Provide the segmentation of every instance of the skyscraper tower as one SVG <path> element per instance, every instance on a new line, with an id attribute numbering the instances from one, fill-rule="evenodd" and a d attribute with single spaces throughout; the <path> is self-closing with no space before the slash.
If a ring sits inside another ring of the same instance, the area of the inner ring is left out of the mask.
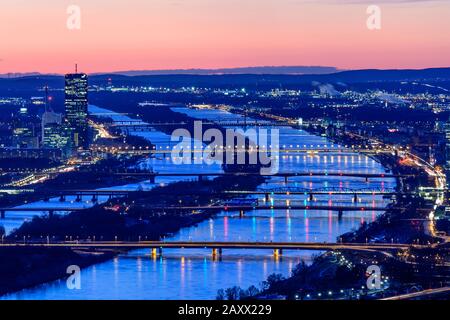
<path id="1" fill-rule="evenodd" d="M 65 105 L 66 119 L 70 128 L 73 130 L 73 147 L 87 149 L 89 145 L 88 138 L 88 126 L 87 122 L 88 110 L 88 77 L 85 73 L 78 73 L 77 66 L 74 74 L 65 74 Z"/>

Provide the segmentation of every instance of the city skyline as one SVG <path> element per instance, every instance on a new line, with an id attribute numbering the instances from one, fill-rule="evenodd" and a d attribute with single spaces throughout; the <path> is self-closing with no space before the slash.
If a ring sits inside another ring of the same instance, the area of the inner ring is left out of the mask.
<path id="1" fill-rule="evenodd" d="M 378 5 L 381 10 L 381 30 L 369 30 L 366 24 L 368 17 L 367 8 L 371 4 L 367 1 L 347 1 L 343 4 L 332 1 L 277 1 L 271 0 L 255 1 L 220 1 L 210 6 L 205 0 L 182 1 L 156 1 L 148 2 L 133 0 L 126 3 L 115 1 L 91 1 L 79 0 L 76 4 L 80 9 L 80 29 L 71 30 L 67 28 L 69 2 L 54 3 L 47 0 L 39 0 L 30 4 L 7 0 L 0 14 L 0 20 L 5 27 L 0 29 L 0 35 L 6 45 L 0 54 L 0 73 L 19 72 L 64 73 L 70 72 L 74 62 L 78 62 L 85 73 L 96 73 L 132 70 L 184 69 L 199 68 L 230 68 L 254 66 L 306 65 L 334 66 L 340 69 L 392 69 L 445 67 L 450 65 L 450 35 L 442 31 L 450 29 L 450 23 L 447 18 L 450 13 L 450 1 L 396 1 L 392 4 L 382 0 Z M 14 33 L 7 31 L 12 27 L 16 29 Z"/>
<path id="2" fill-rule="evenodd" d="M 216 319 L 225 316 L 274 316 L 283 311 L 296 315 L 306 301 L 317 301 L 420 300 L 450 300 L 450 64 L 450 0 L 228 0 L 3 0 L 0 18 L 0 146 L 0 300 L 148 300 L 147 310 L 163 310 L 168 317 Z"/>

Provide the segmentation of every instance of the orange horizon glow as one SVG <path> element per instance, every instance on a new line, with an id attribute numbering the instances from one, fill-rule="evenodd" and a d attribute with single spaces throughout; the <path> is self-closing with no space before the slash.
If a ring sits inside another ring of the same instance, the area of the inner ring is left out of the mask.
<path id="1" fill-rule="evenodd" d="M 3 0 L 0 12 L 0 73 L 20 72 L 62 73 L 71 72 L 77 62 L 81 71 L 89 73 L 134 70 L 188 69 L 196 68 L 211 69 L 256 66 L 332 66 L 341 69 L 366 69 L 370 68 L 391 69 L 442 67 L 450 67 L 450 1 L 403 0 L 377 1 L 382 10 L 382 29 L 377 31 L 368 30 L 366 26 L 368 1 L 358 0 L 214 0 L 35 0 Z M 66 27 L 67 7 L 74 4 L 81 8 L 81 30 L 70 30 Z"/>

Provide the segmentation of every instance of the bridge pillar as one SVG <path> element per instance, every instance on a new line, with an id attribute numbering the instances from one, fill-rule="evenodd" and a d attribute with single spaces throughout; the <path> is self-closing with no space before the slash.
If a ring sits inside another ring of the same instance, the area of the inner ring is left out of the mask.
<path id="1" fill-rule="evenodd" d="M 49 218 L 53 218 L 54 214 L 54 210 L 49 210 L 48 215 L 49 213 Z"/>
<path id="2" fill-rule="evenodd" d="M 284 179 L 285 184 L 289 183 L 288 182 L 288 176 L 285 176 Z"/>
<path id="3" fill-rule="evenodd" d="M 356 203 L 358 202 L 358 196 L 355 192 L 353 200 L 355 204 Z"/>
<path id="4" fill-rule="evenodd" d="M 61 202 L 65 202 L 66 199 L 64 195 L 61 195 L 59 201 Z"/>
<path id="5" fill-rule="evenodd" d="M 98 201 L 98 198 L 96 194 L 95 193 L 92 197 L 92 202 L 95 203 Z"/>
<path id="6" fill-rule="evenodd" d="M 273 252 L 274 258 L 278 258 L 282 256 L 282 249 L 274 249 Z"/>
<path id="7" fill-rule="evenodd" d="M 82 196 L 79 194 L 78 194 L 75 201 L 77 202 L 81 202 L 82 200 Z"/>
<path id="8" fill-rule="evenodd" d="M 203 180 L 203 175 L 199 175 L 198 178 L 198 182 L 202 182 Z"/>
<path id="9" fill-rule="evenodd" d="M 45 201 L 43 202 L 49 202 L 50 200 L 50 198 L 46 196 L 43 200 Z"/>
<path id="10" fill-rule="evenodd" d="M 155 183 L 156 178 L 155 180 L 156 176 L 155 175 L 151 175 L 149 181 L 150 179 L 150 183 L 152 184 L 156 184 Z"/>
<path id="11" fill-rule="evenodd" d="M 159 248 L 151 248 L 151 256 L 153 257 L 162 256 L 162 249 L 161 247 Z"/>
<path id="12" fill-rule="evenodd" d="M 222 253 L 222 248 L 213 248 L 212 250 L 212 254 L 213 258 L 221 257 Z"/>
<path id="13" fill-rule="evenodd" d="M 4 210 L 3 209 L 0 213 L 0 217 L 1 219 L 5 219 L 5 217 L 6 215 Z"/>
<path id="14" fill-rule="evenodd" d="M 270 201 L 270 195 L 271 194 L 267 193 L 265 195 L 265 201 L 268 202 Z"/>
<path id="15" fill-rule="evenodd" d="M 309 196 L 309 200 L 310 202 L 314 201 L 314 197 L 313 193 L 310 193 Z"/>
<path id="16" fill-rule="evenodd" d="M 240 210 L 239 213 L 239 217 L 242 218 L 246 215 L 245 214 L 244 210 Z"/>
<path id="17" fill-rule="evenodd" d="M 341 220 L 343 216 L 343 210 L 339 210 L 338 213 L 338 219 Z"/>
<path id="18" fill-rule="evenodd" d="M 365 181 L 368 182 L 369 182 L 369 177 L 366 176 Z"/>

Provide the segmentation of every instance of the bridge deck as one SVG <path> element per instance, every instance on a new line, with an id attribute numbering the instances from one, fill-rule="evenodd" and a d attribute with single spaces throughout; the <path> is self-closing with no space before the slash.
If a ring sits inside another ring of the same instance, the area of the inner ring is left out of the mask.
<path id="1" fill-rule="evenodd" d="M 292 177 L 347 177 L 370 178 L 391 178 L 408 177 L 413 175 L 399 175 L 395 174 L 373 173 L 359 173 L 355 172 L 351 173 L 347 172 L 286 172 L 270 174 L 250 173 L 233 173 L 215 172 L 207 173 L 205 172 L 173 173 L 141 172 L 107 172 L 114 175 L 140 176 L 153 177 L 218 177 L 225 176 L 246 177 L 250 176 L 275 177 L 281 177 L 285 178 Z"/>
<path id="2" fill-rule="evenodd" d="M 386 211 L 387 207 L 360 206 L 362 205 L 346 206 L 318 205 L 258 205 L 254 206 L 245 204 L 247 205 L 222 205 L 200 206 L 179 206 L 157 207 L 148 207 L 149 210 L 163 211 L 175 211 L 179 210 L 186 211 L 215 211 L 219 210 L 226 211 L 241 211 L 264 210 L 305 210 L 328 211 L 336 211 L 340 212 L 347 211 Z M 9 207 L 0 208 L 0 212 L 36 212 L 79 211 L 86 210 L 86 208 L 72 207 Z M 396 209 L 403 209 L 401 208 L 393 208 Z"/>
<path id="3" fill-rule="evenodd" d="M 381 207 L 363 206 L 359 205 L 349 206 L 307 205 L 258 205 L 254 206 L 250 205 L 222 205 L 200 206 L 184 206 L 162 207 L 150 207 L 149 209 L 153 210 L 164 211 L 174 211 L 179 210 L 194 211 L 198 210 L 211 211 L 219 210 L 230 211 L 235 211 L 270 210 L 306 210 L 329 211 L 385 211 L 388 209 L 385 207 Z M 401 209 L 400 207 L 395 209 Z"/>
<path id="4" fill-rule="evenodd" d="M 279 242 L 188 242 L 170 242 L 148 241 L 125 242 L 121 241 L 110 241 L 104 242 L 100 241 L 82 242 L 75 242 L 25 243 L 2 243 L 0 247 L 10 247 L 14 246 L 19 247 L 59 247 L 82 248 L 122 248 L 126 249 L 141 248 L 160 248 L 183 249 L 274 249 L 297 250 L 389 250 L 400 250 L 407 249 L 412 246 L 408 244 L 368 244 L 324 243 Z"/>

